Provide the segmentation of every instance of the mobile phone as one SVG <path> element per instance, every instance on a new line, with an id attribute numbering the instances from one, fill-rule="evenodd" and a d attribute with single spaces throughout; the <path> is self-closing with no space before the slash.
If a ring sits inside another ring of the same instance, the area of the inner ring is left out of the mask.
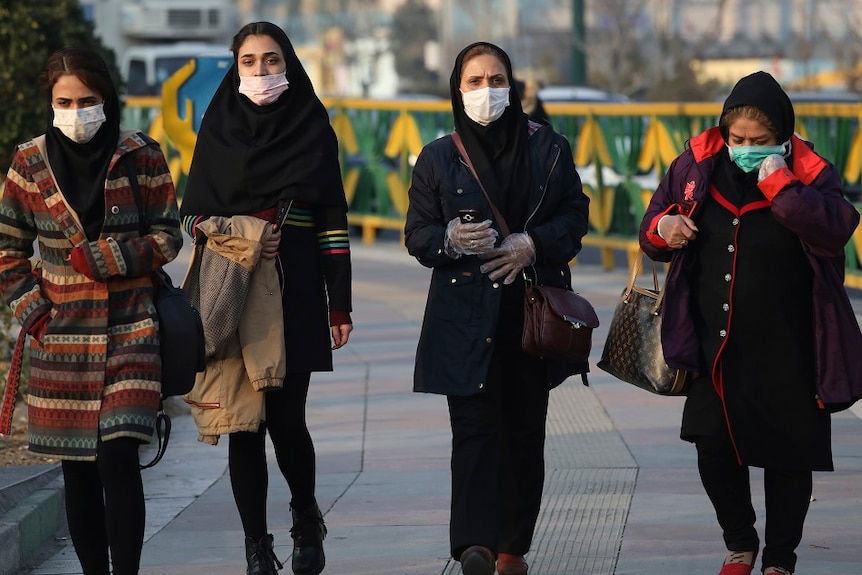
<path id="1" fill-rule="evenodd" d="M 282 200 L 277 214 L 275 223 L 280 228 L 284 225 L 291 208 L 292 204 L 292 200 L 288 201 Z"/>
<path id="2" fill-rule="evenodd" d="M 458 209 L 458 215 L 461 223 L 479 223 L 481 216 L 479 210 L 471 209 Z"/>

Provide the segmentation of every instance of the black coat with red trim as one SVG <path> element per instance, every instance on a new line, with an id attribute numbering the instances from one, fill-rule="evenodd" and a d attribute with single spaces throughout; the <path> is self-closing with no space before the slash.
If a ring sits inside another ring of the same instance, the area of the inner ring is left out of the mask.
<path id="1" fill-rule="evenodd" d="M 857 354 L 862 337 L 843 288 L 843 250 L 859 220 L 858 212 L 842 196 L 837 170 L 795 136 L 788 169 L 779 170 L 747 191 L 739 191 L 736 198 L 725 180 L 723 194 L 714 186 L 720 169 L 728 169 L 725 143 L 716 127 L 691 140 L 690 147 L 671 166 L 648 207 L 641 228 L 641 246 L 656 261 L 674 261 L 667 280 L 662 340 L 668 364 L 700 373 L 691 390 L 684 417 L 683 436 L 714 435 L 729 429 L 743 463 L 766 467 L 831 469 L 828 410 L 821 408 L 817 394 L 836 406 L 858 395 L 862 377 L 862 358 Z M 681 250 L 673 250 L 654 232 L 661 215 L 688 211 L 700 230 L 698 238 Z"/>

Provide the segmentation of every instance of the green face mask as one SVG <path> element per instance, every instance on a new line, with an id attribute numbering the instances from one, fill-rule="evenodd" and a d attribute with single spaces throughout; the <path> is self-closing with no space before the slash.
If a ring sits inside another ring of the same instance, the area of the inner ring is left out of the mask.
<path id="1" fill-rule="evenodd" d="M 741 169 L 747 173 L 750 173 L 759 168 L 764 159 L 768 156 L 777 154 L 783 156 L 785 153 L 785 145 L 776 145 L 774 146 L 728 146 L 729 153 L 731 158 L 738 166 Z"/>

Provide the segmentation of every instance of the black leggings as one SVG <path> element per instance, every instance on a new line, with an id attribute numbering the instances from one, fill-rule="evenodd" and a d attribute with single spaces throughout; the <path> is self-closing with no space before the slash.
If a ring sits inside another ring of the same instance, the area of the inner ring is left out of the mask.
<path id="1" fill-rule="evenodd" d="M 728 438 L 698 437 L 696 443 L 698 454 L 698 465 L 703 485 L 716 511 L 718 521 L 722 529 L 727 549 L 733 551 L 751 551 L 759 548 L 759 541 L 755 526 L 755 512 L 752 506 L 748 466 L 739 466 L 734 450 Z M 761 555 L 764 567 L 782 567 L 794 573 L 797 558 L 795 551 L 801 541 L 804 523 L 812 491 L 812 471 L 804 470 L 764 469 L 765 513 L 765 546 Z"/>
<path id="2" fill-rule="evenodd" d="M 232 489 L 246 537 L 258 541 L 268 533 L 266 511 L 268 476 L 265 448 L 265 436 L 268 431 L 274 447 L 277 463 L 291 490 L 291 507 L 303 512 L 315 504 L 315 451 L 306 423 L 305 408 L 311 373 L 289 373 L 282 389 L 265 392 L 267 420 L 257 432 L 238 432 L 229 434 L 229 469 Z"/>
<path id="3" fill-rule="evenodd" d="M 72 541 L 85 575 L 110 575 L 109 552 L 114 575 L 138 575 L 144 535 L 145 517 L 144 493 L 139 465 L 138 449 L 140 442 L 133 438 L 118 438 L 97 444 L 97 461 L 61 461 L 65 484 L 65 502 L 67 521 Z"/>

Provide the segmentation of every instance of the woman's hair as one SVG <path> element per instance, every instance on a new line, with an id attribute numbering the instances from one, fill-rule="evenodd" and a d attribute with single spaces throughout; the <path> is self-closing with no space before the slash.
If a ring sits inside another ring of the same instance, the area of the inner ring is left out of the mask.
<path id="1" fill-rule="evenodd" d="M 47 61 L 43 74 L 42 83 L 50 99 L 52 90 L 58 79 L 65 75 L 74 75 L 84 84 L 104 98 L 107 99 L 116 92 L 111 76 L 106 63 L 98 53 L 86 48 L 66 47 L 52 54 Z"/>
<path id="2" fill-rule="evenodd" d="M 242 45 L 249 36 L 269 36 L 281 47 L 283 56 L 290 54 L 293 50 L 286 33 L 279 27 L 269 22 L 262 21 L 260 22 L 255 22 L 244 25 L 233 37 L 231 45 L 231 49 L 235 61 L 237 60 L 239 51 Z"/>
<path id="3" fill-rule="evenodd" d="M 767 129 L 778 139 L 779 135 L 777 128 L 764 112 L 754 106 L 744 105 L 729 109 L 721 119 L 720 126 L 725 134 L 729 129 L 730 125 L 734 123 L 738 119 L 742 118 L 758 122 Z"/>
<path id="4" fill-rule="evenodd" d="M 461 69 L 459 72 L 459 76 L 463 73 L 463 69 L 467 62 L 476 57 L 482 55 L 490 55 L 496 57 L 501 62 L 505 64 L 506 58 L 500 51 L 493 46 L 485 44 L 479 44 L 467 51 L 462 58 Z"/>

